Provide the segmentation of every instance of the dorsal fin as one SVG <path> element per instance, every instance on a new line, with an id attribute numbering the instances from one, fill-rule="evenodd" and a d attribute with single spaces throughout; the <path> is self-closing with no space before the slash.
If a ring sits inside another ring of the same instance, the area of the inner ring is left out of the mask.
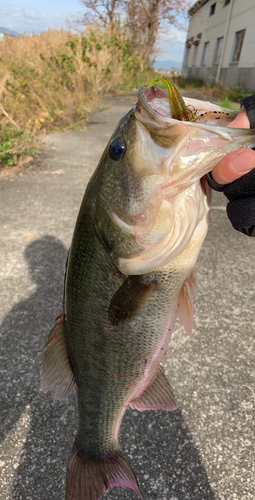
<path id="1" fill-rule="evenodd" d="M 54 399 L 63 400 L 71 393 L 75 385 L 75 378 L 70 363 L 67 351 L 65 339 L 65 330 L 66 326 L 64 313 L 56 319 L 57 323 L 50 332 L 48 339 L 44 347 L 46 350 L 43 357 L 41 373 L 41 387 L 44 393 L 51 392 L 51 395 Z"/>
<path id="2" fill-rule="evenodd" d="M 159 366 L 155 377 L 149 386 L 145 390 L 140 397 L 135 399 L 130 403 L 130 407 L 139 411 L 150 410 L 158 410 L 173 411 L 178 408 L 173 392 L 168 380 L 165 375 L 160 365 Z"/>

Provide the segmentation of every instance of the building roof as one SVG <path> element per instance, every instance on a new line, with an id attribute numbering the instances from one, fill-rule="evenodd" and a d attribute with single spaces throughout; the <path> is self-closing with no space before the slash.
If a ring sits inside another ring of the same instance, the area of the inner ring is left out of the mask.
<path id="1" fill-rule="evenodd" d="M 208 0 L 197 0 L 195 4 L 188 10 L 188 15 L 191 16 L 195 13 L 206 3 L 207 3 Z"/>
<path id="2" fill-rule="evenodd" d="M 7 29 L 9 28 L 0 27 L 0 33 L 2 33 L 2 34 L 11 36 L 16 37 L 14 36 L 19 36 L 21 35 L 17 32 L 12 30 Z"/>

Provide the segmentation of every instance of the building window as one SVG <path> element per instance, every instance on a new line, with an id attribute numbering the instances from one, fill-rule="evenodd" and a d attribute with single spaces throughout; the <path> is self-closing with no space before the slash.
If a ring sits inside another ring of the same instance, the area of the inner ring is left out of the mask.
<path id="1" fill-rule="evenodd" d="M 225 0 L 224 3 L 224 7 L 228 5 L 229 4 L 231 0 Z"/>
<path id="2" fill-rule="evenodd" d="M 216 7 L 216 3 L 212 4 L 214 5 L 211 5 L 210 9 L 210 13 L 209 16 L 212 16 L 215 12 Z"/>
<path id="3" fill-rule="evenodd" d="M 245 29 L 237 32 L 236 31 L 235 38 L 235 42 L 232 60 L 232 62 L 237 62 L 239 61 L 242 47 L 245 34 Z"/>
<path id="4" fill-rule="evenodd" d="M 209 45 L 209 41 L 204 43 L 204 47 L 202 57 L 201 65 L 205 65 L 206 63 L 208 51 Z"/>
<path id="5" fill-rule="evenodd" d="M 194 45 L 193 51 L 192 66 L 196 66 L 196 62 L 198 49 L 198 45 Z"/>
<path id="6" fill-rule="evenodd" d="M 213 62 L 215 64 L 219 64 L 221 53 L 223 42 L 223 38 L 225 37 L 221 37 L 217 39 L 215 50 Z"/>

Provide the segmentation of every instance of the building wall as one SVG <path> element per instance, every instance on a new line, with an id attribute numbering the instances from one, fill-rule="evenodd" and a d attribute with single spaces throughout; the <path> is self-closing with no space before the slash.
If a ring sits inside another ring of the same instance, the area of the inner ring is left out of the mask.
<path id="1" fill-rule="evenodd" d="M 255 89 L 255 4 L 254 0 L 231 0 L 229 4 L 224 7 L 224 0 L 208 0 L 191 16 L 189 29 L 187 40 L 193 39 L 190 48 L 186 48 L 184 59 L 182 72 L 183 76 L 194 76 L 205 80 L 209 82 L 215 82 L 217 75 L 219 63 L 214 60 L 217 43 L 217 39 L 224 37 L 223 41 L 221 67 L 219 78 L 221 82 L 232 86 L 240 83 L 251 90 Z M 236 32 L 245 31 L 240 57 L 238 62 L 232 62 L 236 36 Z M 202 64 L 202 60 L 205 42 L 209 42 L 208 51 L 205 64 Z M 198 46 L 194 45 L 194 41 L 201 32 L 201 36 Z M 211 6 L 216 3 L 215 13 L 210 16 Z M 231 14 L 227 31 L 227 21 L 229 13 Z"/>

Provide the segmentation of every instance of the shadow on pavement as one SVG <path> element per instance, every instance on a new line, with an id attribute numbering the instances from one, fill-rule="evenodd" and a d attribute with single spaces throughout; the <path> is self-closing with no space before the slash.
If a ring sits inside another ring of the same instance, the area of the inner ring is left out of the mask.
<path id="1" fill-rule="evenodd" d="M 1 500 L 44 500 L 52 498 L 59 500 L 64 499 L 66 466 L 77 424 L 75 393 L 65 402 L 55 402 L 43 395 L 39 388 L 39 377 L 43 348 L 55 317 L 61 312 L 64 273 L 67 251 L 60 241 L 51 236 L 45 236 L 30 243 L 25 252 L 32 280 L 36 285 L 36 291 L 27 299 L 19 302 L 9 313 L 1 326 L 1 370 L 2 374 L 0 416 L 1 420 L 1 442 L 3 450 L 2 460 L 6 462 L 11 473 L 1 495 Z M 210 486 L 198 452 L 186 427 L 185 422 L 180 411 L 172 413 L 158 412 L 139 412 L 128 410 L 121 429 L 121 442 L 137 474 L 145 498 L 173 500 L 213 500 L 214 496 Z M 128 490 L 115 489 L 107 494 L 107 498 L 112 499 L 125 500 L 138 498 L 133 492 Z"/>

